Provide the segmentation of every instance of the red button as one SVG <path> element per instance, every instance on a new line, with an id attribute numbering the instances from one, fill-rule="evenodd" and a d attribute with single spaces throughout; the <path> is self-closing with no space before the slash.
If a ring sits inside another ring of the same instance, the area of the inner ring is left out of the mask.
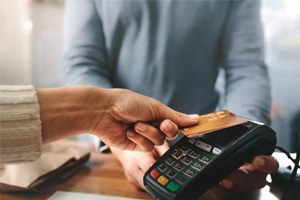
<path id="1" fill-rule="evenodd" d="M 160 173 L 156 170 L 155 169 L 151 171 L 150 174 L 154 179 L 157 179 L 160 175 Z"/>

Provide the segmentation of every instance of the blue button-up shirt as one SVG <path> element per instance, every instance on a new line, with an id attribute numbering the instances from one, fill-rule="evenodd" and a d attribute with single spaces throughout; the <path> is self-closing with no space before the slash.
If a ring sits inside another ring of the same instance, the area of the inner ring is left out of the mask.
<path id="1" fill-rule="evenodd" d="M 176 110 L 188 113 L 205 113 L 213 111 L 218 108 L 226 108 L 239 115 L 263 122 L 269 122 L 271 98 L 268 71 L 264 61 L 264 45 L 262 28 L 260 20 L 260 2 L 256 0 L 117 0 L 68 0 L 66 4 L 64 40 L 64 51 L 62 69 L 65 83 L 69 85 L 93 85 L 103 87 L 109 87 L 125 88 L 156 98 Z M 219 92 L 215 87 L 218 73 L 222 67 L 225 73 L 224 96 L 221 103 Z"/>

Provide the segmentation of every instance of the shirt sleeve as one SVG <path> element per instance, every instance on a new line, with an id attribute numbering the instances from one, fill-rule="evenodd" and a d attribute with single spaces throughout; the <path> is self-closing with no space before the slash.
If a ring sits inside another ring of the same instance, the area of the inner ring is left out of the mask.
<path id="1" fill-rule="evenodd" d="M 96 6 L 94 0 L 69 0 L 65 2 L 66 9 L 64 19 L 64 42 L 63 55 L 61 67 L 64 83 L 66 85 L 90 85 L 111 88 L 112 86 L 110 80 L 110 71 L 107 59 L 107 54 L 105 46 L 104 34 L 102 27 L 102 22 Z"/>
<path id="2" fill-rule="evenodd" d="M 0 163 L 11 163 L 32 161 L 40 157 L 41 151 L 41 125 L 38 100 L 35 89 L 31 86 L 0 86 L 0 156 Z"/>
<path id="3" fill-rule="evenodd" d="M 264 42 L 262 26 L 260 19 L 260 1 L 247 0 L 243 1 L 232 1 L 230 11 L 228 14 L 227 22 L 223 29 L 221 41 L 221 64 L 225 70 L 225 103 L 224 107 L 234 112 L 235 113 L 253 120 L 257 120 L 269 124 L 270 120 L 271 95 L 270 86 L 270 81 L 267 67 L 264 61 Z"/>

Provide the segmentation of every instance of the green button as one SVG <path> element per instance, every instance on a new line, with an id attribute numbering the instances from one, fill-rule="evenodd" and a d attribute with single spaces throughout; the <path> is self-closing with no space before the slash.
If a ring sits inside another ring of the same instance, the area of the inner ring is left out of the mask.
<path id="1" fill-rule="evenodd" d="M 167 186 L 167 188 L 173 192 L 175 192 L 181 187 L 179 185 L 173 182 L 170 182 Z"/>

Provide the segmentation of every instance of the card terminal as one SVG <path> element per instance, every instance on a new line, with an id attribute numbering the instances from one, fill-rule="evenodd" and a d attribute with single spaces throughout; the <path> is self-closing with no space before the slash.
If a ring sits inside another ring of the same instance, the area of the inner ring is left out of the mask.
<path id="1" fill-rule="evenodd" d="M 144 185 L 148 192 L 156 199 L 168 200 L 179 199 L 196 199 L 207 190 L 215 185 L 224 178 L 243 164 L 252 160 L 255 155 L 270 155 L 274 151 L 276 143 L 276 134 L 272 129 L 265 125 L 251 121 L 246 122 L 230 127 L 210 132 L 191 138 L 185 136 L 167 151 L 144 175 Z"/>

